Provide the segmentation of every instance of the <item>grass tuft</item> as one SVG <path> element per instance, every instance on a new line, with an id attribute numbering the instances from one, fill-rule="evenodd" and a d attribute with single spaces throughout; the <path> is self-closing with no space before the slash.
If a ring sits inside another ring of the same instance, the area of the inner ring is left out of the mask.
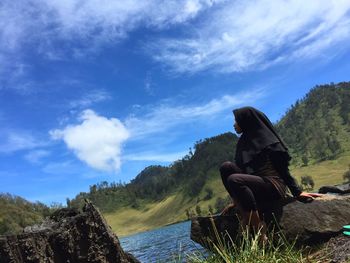
<path id="1" fill-rule="evenodd" d="M 305 249 L 295 247 L 295 242 L 288 242 L 281 232 L 269 234 L 269 238 L 267 243 L 260 243 L 261 237 L 260 231 L 255 235 L 252 236 L 248 231 L 243 231 L 242 236 L 234 241 L 231 239 L 221 238 L 219 242 L 211 242 L 213 252 L 207 256 L 206 256 L 201 253 L 196 253 L 188 256 L 188 262 L 195 263 L 305 263 L 312 263 L 305 255 Z"/>

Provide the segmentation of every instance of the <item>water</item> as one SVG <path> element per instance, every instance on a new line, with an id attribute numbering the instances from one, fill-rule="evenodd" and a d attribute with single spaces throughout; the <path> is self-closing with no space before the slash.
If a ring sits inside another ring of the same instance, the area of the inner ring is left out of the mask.
<path id="1" fill-rule="evenodd" d="M 205 250 L 199 245 L 193 242 L 190 238 L 190 228 L 191 222 L 188 221 L 176 224 L 145 232 L 140 233 L 125 237 L 119 239 L 124 250 L 131 253 L 133 255 L 140 261 L 145 263 L 154 262 L 186 262 L 186 257 L 196 252 L 205 255 Z"/>

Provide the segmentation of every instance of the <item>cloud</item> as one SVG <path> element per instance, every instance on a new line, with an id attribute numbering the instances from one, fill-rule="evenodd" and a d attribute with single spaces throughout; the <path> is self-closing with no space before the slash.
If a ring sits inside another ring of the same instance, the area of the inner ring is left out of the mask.
<path id="1" fill-rule="evenodd" d="M 149 50 L 155 60 L 163 63 L 176 72 L 186 72 L 193 73 L 205 70 L 212 69 L 221 72 L 239 72 L 262 69 L 278 63 L 287 62 L 293 62 L 299 59 L 312 58 L 323 54 L 326 49 L 331 48 L 331 53 L 335 54 L 349 45 L 342 45 L 350 40 L 350 2 L 346 0 L 334 1 L 323 0 L 315 1 L 304 1 L 300 0 L 286 1 L 270 1 L 272 0 L 250 1 L 229 1 L 222 5 L 216 10 L 209 14 L 190 37 L 182 38 L 167 38 L 156 40 L 149 46 Z"/>
<path id="2" fill-rule="evenodd" d="M 46 176 L 38 179 L 38 181 L 49 181 L 53 179 L 54 178 L 59 180 L 65 178 L 65 175 L 77 175 L 82 174 L 83 170 L 80 165 L 79 165 L 75 163 L 71 160 L 66 161 L 56 162 L 50 162 L 44 165 L 42 169 L 44 173 L 52 175 L 56 175 L 56 177 L 51 176 L 49 177 Z"/>
<path id="3" fill-rule="evenodd" d="M 161 153 L 147 152 L 143 152 L 124 156 L 122 160 L 131 161 L 147 161 L 166 162 L 172 162 L 180 159 L 185 156 L 188 152 L 184 151 L 180 152 L 172 153 Z"/>
<path id="4" fill-rule="evenodd" d="M 2 130 L 0 134 L 0 153 L 10 154 L 19 151 L 26 150 L 30 150 L 45 145 L 44 143 L 40 141 L 31 134 L 30 132 L 17 130 Z"/>
<path id="5" fill-rule="evenodd" d="M 30 60 L 33 55 L 36 59 L 53 60 L 52 61 L 78 59 L 97 54 L 104 47 L 114 45 L 127 38 L 132 31 L 139 28 L 158 30 L 167 29 L 172 26 L 185 23 L 192 20 L 204 11 L 222 0 L 170 0 L 166 1 L 156 0 L 147 0 L 143 1 L 133 0 L 115 1 L 109 0 L 53 0 L 49 1 L 41 0 L 27 0 L 24 5 L 22 0 L 2 0 L 0 4 L 0 65 L 0 90 L 4 88 L 17 89 L 18 93 L 26 94 L 37 89 L 37 84 L 29 81 L 31 75 L 30 68 L 26 68 L 25 72 L 21 73 L 22 68 L 33 64 Z"/>
<path id="6" fill-rule="evenodd" d="M 25 159 L 30 162 L 35 164 L 39 164 L 43 158 L 49 156 L 50 154 L 50 152 L 46 150 L 44 150 L 40 149 L 42 150 L 37 150 L 31 151 L 24 156 Z"/>
<path id="7" fill-rule="evenodd" d="M 112 98 L 109 93 L 103 90 L 93 90 L 81 98 L 77 100 L 74 100 L 69 103 L 70 107 L 75 108 L 85 108 L 91 106 L 92 104 L 104 101 L 109 100 Z"/>
<path id="8" fill-rule="evenodd" d="M 152 76 L 150 72 L 147 72 L 147 74 L 144 80 L 144 90 L 145 90 L 147 94 L 152 95 L 154 95 L 154 91 L 153 86 L 154 85 L 152 80 Z"/>
<path id="9" fill-rule="evenodd" d="M 114 1 L 106 0 L 89 0 L 85 1 L 75 0 L 53 0 L 49 1 L 41 0 L 28 0 L 25 5 L 19 0 L 2 0 L 0 14 L 0 40 L 2 44 L 0 50 L 2 54 L 25 48 L 30 44 L 36 43 L 36 52 L 43 54 L 49 59 L 60 59 L 62 54 L 58 40 L 68 41 L 83 40 L 78 43 L 70 42 L 65 42 L 62 46 L 69 49 L 78 56 L 82 49 L 95 48 L 102 43 L 114 42 L 126 37 L 129 32 L 139 26 L 157 28 L 165 28 L 171 25 L 182 23 L 194 18 L 202 11 L 221 1 L 209 0 L 170 0 L 166 1 L 154 0 L 139 1 L 135 0 Z"/>
<path id="10" fill-rule="evenodd" d="M 118 171 L 121 165 L 121 155 L 122 145 L 129 137 L 129 132 L 125 127 L 118 119 L 114 118 L 109 119 L 105 117 L 97 115 L 94 111 L 88 109 L 88 110 L 83 111 L 79 119 L 80 124 L 73 125 L 69 125 L 62 129 L 51 130 L 50 134 L 53 139 L 59 140 L 63 140 L 69 149 L 71 149 L 79 159 L 87 164 L 91 167 L 103 171 L 114 172 Z"/>
<path id="11" fill-rule="evenodd" d="M 168 102 L 154 106 L 147 110 L 147 107 L 143 108 L 143 112 L 147 112 L 142 116 L 129 116 L 125 121 L 126 126 L 130 132 L 133 139 L 142 138 L 151 134 L 163 132 L 179 125 L 195 121 L 207 121 L 209 118 L 214 117 L 226 110 L 230 110 L 240 105 L 251 104 L 266 95 L 263 88 L 258 89 L 253 89 L 247 92 L 243 92 L 232 95 L 225 95 L 221 97 L 213 99 L 206 103 L 199 105 L 172 105 Z"/>

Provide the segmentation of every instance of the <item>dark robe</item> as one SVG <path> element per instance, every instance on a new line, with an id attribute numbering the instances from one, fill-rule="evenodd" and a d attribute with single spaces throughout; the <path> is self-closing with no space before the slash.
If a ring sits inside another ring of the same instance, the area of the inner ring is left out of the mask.
<path id="1" fill-rule="evenodd" d="M 297 196 L 302 192 L 289 172 L 288 166 L 291 158 L 286 145 L 278 134 L 271 122 L 264 113 L 252 107 L 243 107 L 233 111 L 237 123 L 242 130 L 242 134 L 238 141 L 236 149 L 235 162 L 240 169 L 246 173 L 264 177 L 272 183 L 283 196 L 285 189 L 284 184 L 288 187 L 294 196 Z"/>

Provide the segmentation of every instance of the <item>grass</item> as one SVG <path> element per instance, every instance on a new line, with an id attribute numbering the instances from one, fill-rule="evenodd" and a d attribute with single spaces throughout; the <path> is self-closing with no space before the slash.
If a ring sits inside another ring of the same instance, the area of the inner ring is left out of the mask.
<path id="1" fill-rule="evenodd" d="M 246 231 L 244 231 L 241 238 L 234 241 L 229 238 L 227 242 L 216 233 L 216 238 L 220 241 L 214 243 L 209 240 L 209 244 L 211 244 L 213 253 L 208 256 L 199 254 L 189 255 L 187 262 L 196 263 L 267 263 L 265 262 L 274 263 L 300 263 L 305 262 L 312 263 L 305 254 L 306 249 L 295 247 L 295 242 L 288 242 L 282 233 L 269 233 L 269 240 L 266 244 L 262 244 L 259 241 L 261 236 L 259 231 L 256 235 L 252 236 Z"/>
<path id="2" fill-rule="evenodd" d="M 322 186 L 327 185 L 333 185 L 343 183 L 343 174 L 349 169 L 350 161 L 350 153 L 347 153 L 334 160 L 329 160 L 325 161 L 315 164 L 303 167 L 294 168 L 293 167 L 291 171 L 293 176 L 300 182 L 301 176 L 308 175 L 312 176 L 314 180 L 315 184 L 315 190 Z"/>
<path id="3" fill-rule="evenodd" d="M 186 220 L 186 209 L 190 209 L 195 212 L 195 206 L 198 204 L 201 208 L 203 216 L 208 214 L 208 205 L 214 206 L 217 198 L 228 196 L 222 184 L 220 177 L 218 173 L 210 172 L 208 175 L 208 179 L 199 196 L 200 201 L 197 203 L 197 198 L 191 199 L 185 196 L 179 191 L 169 196 L 160 202 L 154 203 L 143 203 L 140 209 L 134 209 L 129 207 L 125 207 L 111 213 L 103 214 L 112 228 L 119 236 L 124 236 L 145 231 L 163 226 L 181 221 Z M 350 159 L 350 153 L 346 153 L 334 160 L 329 160 L 303 167 L 291 167 L 291 174 L 300 182 L 301 176 L 308 175 L 312 176 L 315 183 L 315 190 L 324 185 L 333 185 L 343 183 L 343 175 L 345 171 L 349 169 Z M 210 187 L 213 191 L 213 197 L 208 200 L 204 200 L 205 193 L 205 188 Z"/>
<path id="4" fill-rule="evenodd" d="M 174 194 L 157 203 L 149 203 L 141 204 L 142 209 L 135 209 L 128 207 L 123 208 L 112 213 L 103 214 L 104 216 L 111 227 L 119 236 L 123 236 L 152 229 L 169 224 L 178 222 L 186 219 L 185 212 L 185 208 L 189 205 L 189 201 L 180 194 Z"/>

